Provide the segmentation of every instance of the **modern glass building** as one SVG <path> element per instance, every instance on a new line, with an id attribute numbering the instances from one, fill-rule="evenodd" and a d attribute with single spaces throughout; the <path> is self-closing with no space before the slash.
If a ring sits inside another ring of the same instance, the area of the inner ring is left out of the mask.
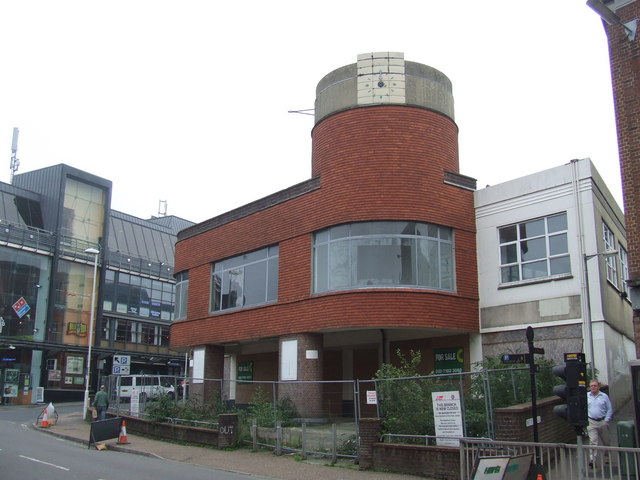
<path id="1" fill-rule="evenodd" d="M 177 232 L 193 223 L 174 217 L 166 216 L 145 220 L 110 209 L 112 182 L 66 165 L 62 164 L 14 176 L 12 184 L 0 183 L 0 348 L 0 379 L 3 384 L 3 403 L 29 403 L 40 400 L 80 399 L 84 388 L 88 344 L 92 345 L 91 388 L 94 389 L 101 376 L 111 374 L 114 355 L 130 356 L 130 373 L 182 373 L 185 360 L 168 349 L 168 327 L 174 319 L 174 248 Z M 94 273 L 96 265 L 94 335 L 89 339 Z"/>

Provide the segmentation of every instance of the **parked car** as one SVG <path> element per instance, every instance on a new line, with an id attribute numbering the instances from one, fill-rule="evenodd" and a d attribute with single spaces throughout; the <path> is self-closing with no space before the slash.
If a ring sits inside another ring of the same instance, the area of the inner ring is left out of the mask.
<path id="1" fill-rule="evenodd" d="M 159 375 L 124 375 L 119 377 L 119 395 L 120 399 L 129 401 L 132 395 L 133 389 L 137 389 L 139 393 L 139 398 L 142 403 L 147 399 L 155 399 L 164 394 L 169 395 L 172 399 L 175 398 L 176 392 L 175 386 L 171 382 L 174 377 L 166 377 Z"/>

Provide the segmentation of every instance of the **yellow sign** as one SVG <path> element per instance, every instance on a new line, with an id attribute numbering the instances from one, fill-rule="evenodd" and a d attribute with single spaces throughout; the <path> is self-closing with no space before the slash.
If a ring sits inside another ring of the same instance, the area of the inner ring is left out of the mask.
<path id="1" fill-rule="evenodd" d="M 72 322 L 71 322 L 67 324 L 67 334 L 70 334 L 80 336 L 86 336 L 87 334 L 87 325 L 81 322 L 76 323 Z"/>

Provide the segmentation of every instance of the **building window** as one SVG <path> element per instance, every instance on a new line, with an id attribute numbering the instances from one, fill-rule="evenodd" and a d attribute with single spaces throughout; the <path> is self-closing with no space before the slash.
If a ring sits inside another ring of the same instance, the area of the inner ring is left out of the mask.
<path id="1" fill-rule="evenodd" d="M 175 304 L 176 314 L 175 318 L 178 320 L 187 318 L 187 303 L 189 283 L 188 272 L 187 271 L 176 274 L 175 299 Z"/>
<path id="2" fill-rule="evenodd" d="M 619 257 L 621 269 L 621 284 L 622 290 L 628 297 L 630 293 L 628 285 L 626 281 L 629 279 L 629 275 L 628 256 L 626 249 L 619 244 L 618 249 L 619 247 Z"/>
<path id="3" fill-rule="evenodd" d="M 454 291 L 453 232 L 450 228 L 427 223 L 382 221 L 380 222 L 366 222 L 340 225 L 316 232 L 314 236 L 314 268 L 313 289 L 314 293 L 358 288 L 395 287 L 425 288 L 448 291 Z"/>
<path id="4" fill-rule="evenodd" d="M 606 255 L 605 258 L 607 280 L 616 287 L 618 287 L 618 277 L 616 255 Z M 603 222 L 603 236 L 605 252 L 607 252 L 615 250 L 616 244 L 615 237 L 612 231 L 607 224 Z"/>
<path id="5" fill-rule="evenodd" d="M 170 328 L 167 326 L 160 326 L 160 345 L 162 346 L 166 346 L 168 347 L 170 343 Z"/>
<path id="6" fill-rule="evenodd" d="M 211 308 L 213 312 L 236 308 L 242 308 L 276 301 L 278 292 L 278 270 L 279 250 L 278 246 L 273 246 L 218 262 L 213 265 L 211 301 Z"/>
<path id="7" fill-rule="evenodd" d="M 116 322 L 116 336 L 115 341 L 120 342 L 131 343 L 135 343 L 134 335 L 134 331 L 133 327 L 132 322 L 125 320 L 118 319 Z"/>
<path id="8" fill-rule="evenodd" d="M 107 312 L 115 312 L 131 316 L 159 319 L 167 321 L 173 320 L 174 300 L 174 286 L 172 282 L 156 280 L 125 273 L 107 270 L 105 274 L 105 288 L 103 294 L 103 310 Z"/>
<path id="9" fill-rule="evenodd" d="M 150 345 L 154 345 L 156 336 L 155 333 L 156 326 L 152 324 L 141 323 L 141 342 L 139 343 Z"/>
<path id="10" fill-rule="evenodd" d="M 539 218 L 499 228 L 501 283 L 510 283 L 567 274 L 571 273 L 567 236 L 567 217 L 565 213 Z"/>

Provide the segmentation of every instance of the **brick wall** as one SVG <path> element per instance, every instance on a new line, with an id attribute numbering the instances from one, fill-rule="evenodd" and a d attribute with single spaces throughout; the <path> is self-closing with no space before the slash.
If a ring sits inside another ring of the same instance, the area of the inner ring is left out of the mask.
<path id="1" fill-rule="evenodd" d="M 313 133 L 312 175 L 320 178 L 321 187 L 182 240 L 176 245 L 176 271 L 189 270 L 188 320 L 173 323 L 171 330 L 171 344 L 173 348 L 335 329 L 372 328 L 444 328 L 466 331 L 478 331 L 478 305 L 473 192 L 444 183 L 445 171 L 458 172 L 457 127 L 449 118 L 428 110 L 404 106 L 378 106 L 350 110 L 330 116 L 315 126 Z M 312 232 L 340 223 L 372 220 L 411 220 L 435 223 L 452 227 L 455 233 L 456 293 L 419 290 L 360 290 L 311 296 Z M 280 250 L 278 303 L 210 315 L 211 262 L 270 245 L 278 243 Z"/>
<path id="2" fill-rule="evenodd" d="M 496 409 L 495 413 L 496 429 L 496 440 L 512 442 L 533 442 L 533 426 L 526 427 L 526 420 L 533 418 L 531 402 L 509 407 Z M 560 398 L 555 396 L 537 400 L 537 416 L 541 418 L 538 428 L 538 438 L 541 443 L 576 443 L 576 434 L 573 428 L 563 419 L 553 414 L 553 407 L 562 403 Z"/>
<path id="3" fill-rule="evenodd" d="M 634 41 L 628 41 L 624 28 L 620 25 L 605 25 L 609 47 L 620 159 L 623 187 L 626 231 L 629 253 L 630 278 L 640 280 L 640 137 L 638 133 L 640 129 L 640 40 L 637 35 Z M 635 1 L 615 11 L 623 23 L 640 18 L 640 1 Z"/>
<path id="4" fill-rule="evenodd" d="M 640 288 L 640 137 L 638 133 L 640 129 L 640 45 L 638 35 L 634 41 L 629 41 L 626 36 L 626 32 L 621 25 L 608 25 L 604 23 L 608 39 L 616 119 L 624 202 L 626 234 L 631 285 L 636 288 Z M 623 23 L 640 18 L 640 1 L 635 1 L 615 11 Z M 640 356 L 640 310 L 635 309 L 633 313 L 634 336 L 636 345 L 636 354 Z"/>
<path id="5" fill-rule="evenodd" d="M 389 471 L 442 479 L 454 480 L 459 478 L 460 468 L 460 449 L 453 447 L 442 447 L 390 444 L 379 443 L 381 423 L 380 418 L 362 418 L 360 422 L 360 440 L 358 460 L 360 470 L 372 470 Z"/>

